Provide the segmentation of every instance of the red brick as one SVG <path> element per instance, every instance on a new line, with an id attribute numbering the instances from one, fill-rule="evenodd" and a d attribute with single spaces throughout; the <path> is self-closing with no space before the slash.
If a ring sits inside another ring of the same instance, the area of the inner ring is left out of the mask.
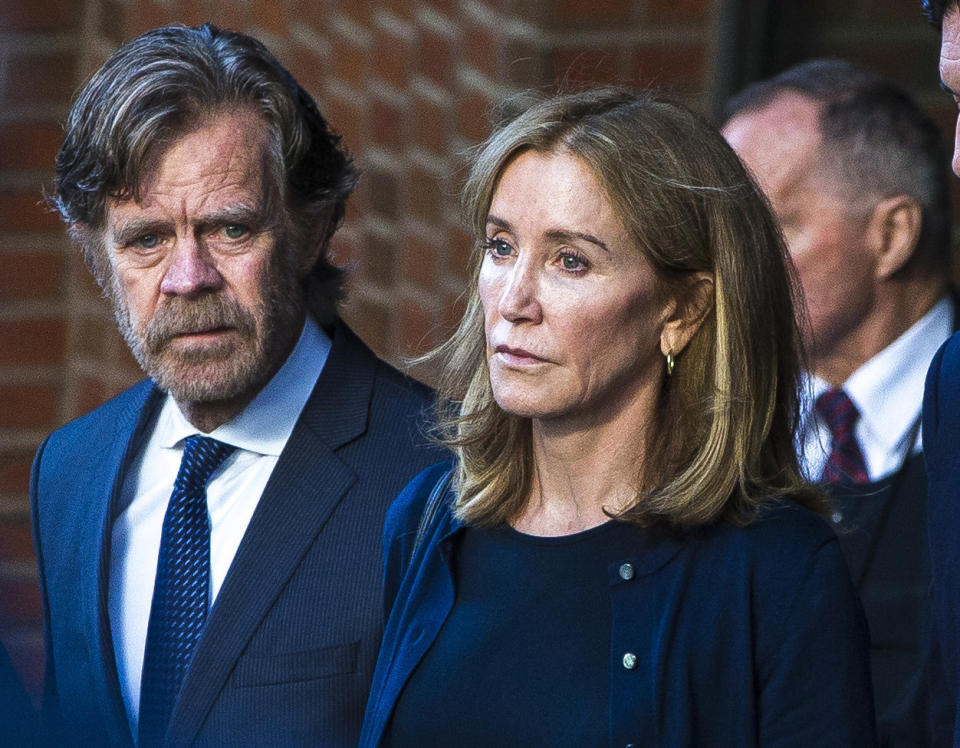
<path id="1" fill-rule="evenodd" d="M 153 0 L 143 0 L 132 5 L 129 21 L 130 31 L 128 36 L 132 37 L 151 29 L 170 23 L 174 20 L 170 6 Z"/>
<path id="2" fill-rule="evenodd" d="M 660 24 L 667 22 L 696 22 L 696 25 L 704 25 L 708 22 L 712 15 L 713 0 L 647 0 L 646 4 L 647 10 L 647 17 L 653 22 Z M 838 6 L 844 3 L 831 3 Z"/>
<path id="3" fill-rule="evenodd" d="M 31 298 L 45 298 L 54 297 L 60 294 L 63 268 L 63 258 L 59 254 L 37 251 L 14 251 L 2 255 L 3 270 L 0 274 L 0 297 Z"/>
<path id="4" fill-rule="evenodd" d="M 63 133 L 60 127 L 54 123 L 40 122 L 9 122 L 0 126 L 0 169 L 7 170 L 47 169 L 52 171 Z"/>
<path id="5" fill-rule="evenodd" d="M 411 213 L 429 223 L 437 224 L 441 222 L 443 217 L 443 205 L 446 198 L 436 177 L 415 167 L 411 167 L 405 181 L 407 192 L 407 204 Z"/>
<path id="6" fill-rule="evenodd" d="M 361 339 L 376 353 L 382 357 L 396 351 L 397 347 L 390 338 L 390 326 L 393 313 L 382 306 L 365 300 L 348 300 L 344 313 L 344 318 Z"/>
<path id="7" fill-rule="evenodd" d="M 209 20 L 220 28 L 232 30 L 243 31 L 251 25 L 250 17 L 251 11 L 248 4 L 234 2 L 230 3 L 216 2 L 214 8 L 209 15 Z"/>
<path id="8" fill-rule="evenodd" d="M 1 580 L 0 585 L 0 626 L 7 627 L 13 624 L 34 624 L 42 619 L 42 606 L 40 592 L 36 583 L 7 580 Z"/>
<path id="9" fill-rule="evenodd" d="M 458 294 L 448 293 L 444 295 L 443 316 L 443 321 L 441 331 L 441 339 L 445 339 L 452 335 L 459 325 L 463 316 L 466 306 L 467 301 L 472 290 L 465 286 L 464 291 Z"/>
<path id="10" fill-rule="evenodd" d="M 7 0 L 0 3 L 0 27 L 5 33 L 22 32 L 47 32 L 64 30 L 73 26 L 78 22 L 83 1 L 77 0 L 46 0 L 31 2 L 23 0 Z"/>
<path id="11" fill-rule="evenodd" d="M 453 56 L 451 46 L 447 39 L 431 32 L 424 30 L 418 43 L 418 69 L 424 76 L 441 85 L 446 85 L 449 81 L 453 65 Z"/>
<path id="12" fill-rule="evenodd" d="M 102 4 L 99 16 L 99 34 L 113 47 L 119 47 L 128 39 L 127 28 L 130 14 L 129 7 L 121 0 L 107 0 Z"/>
<path id="13" fill-rule="evenodd" d="M 25 54 L 14 57 L 10 62 L 6 75 L 7 85 L 7 97 L 10 103 L 34 105 L 41 102 L 48 103 L 66 103 L 71 99 L 76 83 L 76 56 L 68 53 L 50 53 L 46 54 Z"/>
<path id="14" fill-rule="evenodd" d="M 457 227 L 448 231 L 446 266 L 450 273 L 466 282 L 470 277 L 472 272 L 475 252 L 475 243 L 471 235 L 461 228 Z"/>
<path id="15" fill-rule="evenodd" d="M 414 103 L 413 123 L 415 130 L 417 144 L 427 150 L 440 154 L 444 154 L 448 151 L 449 139 L 449 132 L 448 113 L 445 106 L 435 104 L 423 99 L 417 99 Z"/>
<path id="16" fill-rule="evenodd" d="M 13 428 L 36 428 L 40 427 L 51 428 L 55 425 L 57 410 L 57 389 L 49 385 L 37 384 L 0 384 L 0 400 L 4 405 L 0 412 L 0 427 Z M 0 534 L 0 552 L 3 548 L 2 537 Z"/>
<path id="17" fill-rule="evenodd" d="M 396 88 L 406 88 L 408 80 L 408 54 L 404 40 L 391 34 L 379 32 L 374 45 L 374 67 L 377 77 Z"/>
<path id="18" fill-rule="evenodd" d="M 604 50 L 577 48 L 564 48 L 556 51 L 554 55 L 555 78 L 563 83 L 565 87 L 579 88 L 591 84 L 610 84 L 623 82 L 620 70 L 620 54 L 618 50 Z"/>
<path id="19" fill-rule="evenodd" d="M 585 25 L 594 26 L 618 24 L 628 21 L 631 17 L 633 6 L 632 0 L 592 0 L 588 3 L 581 0 L 554 0 L 550 6 L 551 12 L 547 19 L 553 26 L 576 26 Z"/>
<path id="20" fill-rule="evenodd" d="M 57 215 L 44 204 L 39 184 L 36 190 L 29 190 L 7 191 L 0 192 L 0 226 L 4 231 L 23 232 L 54 231 L 60 228 L 61 224 Z"/>
<path id="21" fill-rule="evenodd" d="M 490 115 L 492 106 L 486 97 L 478 93 L 470 93 L 460 96 L 457 112 L 458 130 L 463 137 L 472 142 L 479 142 L 483 140 L 489 135 L 491 127 Z"/>
<path id="22" fill-rule="evenodd" d="M 168 6 L 170 9 L 168 12 L 168 22 L 176 22 L 191 26 L 198 25 L 208 21 L 210 14 L 204 3 L 197 0 L 177 0 Z"/>
<path id="23" fill-rule="evenodd" d="M 34 554 L 29 517 L 18 518 L 6 517 L 0 523 L 0 561 L 22 561 L 33 562 Z"/>
<path id="24" fill-rule="evenodd" d="M 644 86 L 663 87 L 672 87 L 687 90 L 704 86 L 705 54 L 703 47 L 699 45 L 675 45 L 667 46 L 646 47 L 636 50 L 634 58 L 634 69 L 637 83 Z"/>
<path id="25" fill-rule="evenodd" d="M 435 319 L 421 307 L 410 302 L 405 302 L 399 305 L 398 313 L 392 318 L 395 332 L 394 338 L 399 341 L 400 352 L 407 356 L 422 354 L 434 346 L 437 335 L 438 327 Z"/>
<path id="26" fill-rule="evenodd" d="M 464 50 L 467 63 L 476 70 L 489 78 L 494 79 L 498 77 L 502 55 L 502 46 L 500 36 L 496 31 L 484 28 L 471 28 L 466 32 Z"/>
<path id="27" fill-rule="evenodd" d="M 18 495 L 27 496 L 29 481 L 34 451 L 24 452 L 15 451 L 0 453 L 0 495 Z"/>
<path id="28" fill-rule="evenodd" d="M 64 321 L 59 319 L 11 320 L 0 319 L 0 365 L 57 364 L 63 361 L 65 354 L 66 327 Z"/>
<path id="29" fill-rule="evenodd" d="M 335 234 L 331 241 L 328 250 L 328 256 L 331 262 L 336 266 L 344 269 L 350 271 L 361 261 L 362 255 L 361 249 L 353 239 L 342 233 Z"/>
<path id="30" fill-rule="evenodd" d="M 544 83 L 556 79 L 549 67 L 549 60 L 545 51 L 538 45 L 526 40 L 514 40 L 507 43 L 502 57 L 506 62 L 506 82 L 515 88 L 536 88 L 544 85 Z"/>
<path id="31" fill-rule="evenodd" d="M 329 78 L 329 67 L 326 57 L 314 49 L 299 46 L 293 51 L 291 63 L 291 71 L 295 76 L 302 87 L 316 97 L 324 88 Z M 326 110 L 321 108 L 322 113 L 327 116 Z"/>
<path id="32" fill-rule="evenodd" d="M 436 284 L 438 276 L 437 267 L 438 249 L 418 233 L 413 235 L 408 234 L 403 238 L 401 271 L 404 278 L 424 288 L 431 288 Z"/>
<path id="33" fill-rule="evenodd" d="M 390 172 L 381 170 L 375 171 L 371 170 L 366 174 L 370 192 L 370 206 L 373 212 L 381 214 L 390 219 L 395 220 L 399 217 L 398 190 L 397 175 Z"/>
<path id="34" fill-rule="evenodd" d="M 334 37 L 332 41 L 332 47 L 331 58 L 333 62 L 333 74 L 336 79 L 358 90 L 364 88 L 371 57 L 370 52 L 346 39 Z"/>
<path id="35" fill-rule="evenodd" d="M 362 256 L 358 263 L 358 280 L 364 283 L 370 283 L 384 287 L 389 288 L 395 285 L 398 279 L 397 264 L 397 240 L 370 235 L 364 238 Z"/>
<path id="36" fill-rule="evenodd" d="M 77 415 L 89 412 L 99 406 L 106 401 L 107 397 L 103 383 L 99 380 L 88 377 L 83 377 L 76 383 L 75 401 L 73 405 L 71 415 Z"/>
<path id="37" fill-rule="evenodd" d="M 254 23 L 273 33 L 280 35 L 286 34 L 288 26 L 287 7 L 286 3 L 281 0 L 256 0 L 253 10 Z"/>
<path id="38" fill-rule="evenodd" d="M 337 10 L 347 15 L 354 21 L 360 25 L 366 27 L 370 27 L 370 17 L 373 3 L 368 0 L 339 0 L 334 4 Z"/>
<path id="39" fill-rule="evenodd" d="M 375 144 L 389 150 L 400 152 L 402 145 L 402 132 L 403 116 L 401 112 L 393 106 L 383 101 L 374 101 L 371 106 L 370 114 L 372 122 L 372 139 Z"/>

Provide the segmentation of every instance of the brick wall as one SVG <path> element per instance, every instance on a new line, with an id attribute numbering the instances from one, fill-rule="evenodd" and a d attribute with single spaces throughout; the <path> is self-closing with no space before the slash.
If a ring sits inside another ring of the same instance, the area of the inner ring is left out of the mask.
<path id="1" fill-rule="evenodd" d="M 363 168 L 363 179 L 332 248 L 337 262 L 353 269 L 345 317 L 374 349 L 395 362 L 437 343 L 456 321 L 470 244 L 457 219 L 457 192 L 466 149 L 488 133 L 490 106 L 508 93 L 525 87 L 602 82 L 653 85 L 709 112 L 727 68 L 718 56 L 743 52 L 725 41 L 730 0 L 241 0 L 227 3 L 210 0 L 8 0 L 0 3 L 0 381 L 0 634 L 35 694 L 43 652 L 28 523 L 27 490 L 30 460 L 40 439 L 59 424 L 90 409 L 140 376 L 113 326 L 110 313 L 54 217 L 40 204 L 42 186 L 49 183 L 63 119 L 73 90 L 117 45 L 148 28 L 175 21 L 191 24 L 207 21 L 255 34 L 266 43 L 314 95 Z M 777 21 L 792 34 L 764 64 L 782 66 L 793 56 L 834 51 L 897 73 L 907 55 L 912 69 L 907 81 L 949 121 L 950 104 L 936 93 L 937 36 L 921 22 L 913 0 L 841 4 L 850 10 L 838 14 L 828 0 L 819 0 L 797 18 Z M 891 44 L 900 52 L 884 60 Z"/>

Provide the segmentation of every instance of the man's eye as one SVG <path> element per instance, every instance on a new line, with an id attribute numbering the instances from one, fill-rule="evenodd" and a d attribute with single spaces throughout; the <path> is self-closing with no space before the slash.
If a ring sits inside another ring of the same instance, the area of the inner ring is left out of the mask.
<path id="1" fill-rule="evenodd" d="M 134 242 L 135 245 L 141 248 L 148 249 L 156 248 L 160 242 L 160 237 L 156 234 L 152 233 L 148 233 L 137 238 Z"/>
<path id="2" fill-rule="evenodd" d="M 223 231 L 225 236 L 230 239 L 239 239 L 245 236 L 249 230 L 245 226 L 238 224 L 229 224 L 223 227 Z"/>

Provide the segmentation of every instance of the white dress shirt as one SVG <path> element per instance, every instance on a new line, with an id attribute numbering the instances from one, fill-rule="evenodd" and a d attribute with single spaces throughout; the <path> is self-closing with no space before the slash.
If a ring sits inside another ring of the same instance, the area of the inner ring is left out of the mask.
<path id="1" fill-rule="evenodd" d="M 112 527 L 109 590 L 109 616 L 121 690 L 133 737 L 137 735 L 141 677 L 147 631 L 165 511 L 179 467 L 185 438 L 201 432 L 187 421 L 171 396 L 167 396 L 155 421 L 151 435 L 133 461 L 124 479 L 118 512 Z M 210 606 L 214 602 L 266 484 L 327 359 L 332 341 L 309 316 L 298 342 L 284 364 L 250 404 L 236 417 L 208 435 L 237 448 L 208 483 L 207 503 L 210 526 Z"/>
<path id="2" fill-rule="evenodd" d="M 954 311 L 951 299 L 944 297 L 924 316 L 892 343 L 856 370 L 842 386 L 861 414 L 855 429 L 855 435 L 862 451 L 870 481 L 876 481 L 899 469 L 907 456 L 921 450 L 920 420 L 925 375 L 935 353 L 952 332 Z M 812 408 L 817 397 L 831 387 L 828 383 L 815 375 L 808 375 L 801 396 L 802 413 L 800 455 L 802 465 L 808 478 L 818 481 L 831 451 L 831 436 L 829 430 Z"/>

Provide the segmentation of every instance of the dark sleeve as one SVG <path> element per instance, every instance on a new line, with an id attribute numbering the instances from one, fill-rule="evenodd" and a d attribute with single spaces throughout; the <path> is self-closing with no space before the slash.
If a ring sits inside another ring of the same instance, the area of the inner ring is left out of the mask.
<path id="1" fill-rule="evenodd" d="M 869 664 L 869 637 L 864 615 L 835 538 L 820 544 L 808 558 L 795 590 L 769 590 L 769 594 L 790 600 L 780 621 L 766 623 L 779 629 L 771 648 L 760 662 L 759 686 L 760 746 L 870 747 L 876 745 L 875 722 Z"/>
<path id="2" fill-rule="evenodd" d="M 429 467 L 416 476 L 401 492 L 388 509 L 383 528 L 383 567 L 384 621 L 388 619 L 399 587 L 409 564 L 412 548 L 426 500 L 435 484 L 451 468 L 451 463 L 444 462 Z"/>
<path id="3" fill-rule="evenodd" d="M 0 643 L 0 744 L 7 746 L 29 746 L 38 745 L 37 721 L 35 711 L 4 647 Z"/>
<path id="4" fill-rule="evenodd" d="M 48 594 L 45 578 L 45 567 L 41 535 L 39 509 L 40 499 L 39 495 L 40 485 L 41 461 L 49 440 L 48 436 L 41 444 L 34 459 L 30 481 L 31 522 L 42 604 L 45 659 L 45 667 L 40 718 L 41 725 L 48 742 L 52 745 L 56 742 L 60 727 L 60 721 L 56 682 L 56 676 L 52 640 Z"/>

